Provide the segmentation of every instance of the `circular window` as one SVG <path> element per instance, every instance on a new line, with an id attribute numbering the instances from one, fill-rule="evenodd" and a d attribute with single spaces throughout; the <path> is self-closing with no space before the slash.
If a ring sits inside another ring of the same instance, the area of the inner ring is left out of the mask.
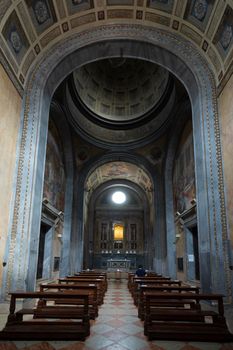
<path id="1" fill-rule="evenodd" d="M 115 192 L 114 192 L 112 196 L 112 201 L 117 204 L 123 204 L 126 200 L 126 196 L 123 192 L 119 191 Z"/>

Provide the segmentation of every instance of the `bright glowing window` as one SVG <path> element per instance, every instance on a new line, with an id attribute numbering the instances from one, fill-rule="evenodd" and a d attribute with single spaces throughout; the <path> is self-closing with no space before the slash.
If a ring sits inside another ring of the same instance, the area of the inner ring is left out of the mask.
<path id="1" fill-rule="evenodd" d="M 123 229 L 124 229 L 123 225 L 119 224 L 115 224 L 117 225 L 114 225 L 114 240 L 123 240 Z"/>
<path id="2" fill-rule="evenodd" d="M 112 198 L 113 202 L 117 204 L 123 204 L 126 200 L 126 196 L 123 192 L 119 191 L 117 191 L 113 193 Z"/>

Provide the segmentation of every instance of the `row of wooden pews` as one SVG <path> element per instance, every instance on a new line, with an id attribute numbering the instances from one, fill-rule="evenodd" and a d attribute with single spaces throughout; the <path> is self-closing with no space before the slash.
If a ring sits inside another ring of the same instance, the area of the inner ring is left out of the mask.
<path id="1" fill-rule="evenodd" d="M 90 333 L 90 319 L 95 319 L 98 315 L 98 307 L 103 303 L 104 295 L 107 289 L 107 274 L 91 271 L 84 271 L 69 277 L 58 279 L 58 283 L 46 283 L 40 284 L 39 291 L 31 292 L 22 292 L 18 291 L 10 293 L 10 308 L 7 322 L 4 328 L 0 333 L 0 339 L 9 340 L 84 340 Z M 26 301 L 31 307 L 16 310 L 17 301 Z"/>
<path id="2" fill-rule="evenodd" d="M 133 298 L 135 304 L 138 308 L 138 316 L 144 323 L 144 334 L 151 340 L 156 339 L 190 341 L 190 340 L 215 342 L 226 342 L 233 341 L 233 335 L 229 332 L 224 315 L 223 295 L 217 294 L 208 294 L 200 293 L 200 288 L 182 284 L 182 282 L 177 280 L 172 280 L 168 277 L 154 274 L 153 275 L 137 278 L 134 274 L 129 274 L 128 279 L 128 286 Z M 217 306 L 214 312 L 210 306 L 211 303 Z"/>

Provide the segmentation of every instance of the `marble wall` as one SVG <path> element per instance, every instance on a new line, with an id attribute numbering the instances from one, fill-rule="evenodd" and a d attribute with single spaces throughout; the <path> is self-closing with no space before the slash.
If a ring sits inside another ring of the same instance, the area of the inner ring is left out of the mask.
<path id="1" fill-rule="evenodd" d="M 179 147 L 176 155 L 174 167 L 173 178 L 174 200 L 175 207 L 174 210 L 176 213 L 177 211 L 181 213 L 188 209 L 192 206 L 191 201 L 196 195 L 195 182 L 194 163 L 193 142 L 191 121 L 186 126 L 183 132 Z"/>
<path id="2" fill-rule="evenodd" d="M 0 159 L 0 181 L 1 185 L 0 198 L 0 257 L 0 282 L 2 278 L 4 257 L 5 248 L 10 216 L 10 207 L 13 195 L 13 189 L 16 154 L 16 150 L 18 135 L 20 120 L 21 98 L 6 74 L 2 66 L 0 64 L 0 107 L 1 111 L 0 124 L 0 148 L 1 152 Z"/>
<path id="3" fill-rule="evenodd" d="M 222 129 L 222 141 L 223 153 L 224 169 L 225 183 L 226 201 L 228 216 L 229 232 L 230 234 L 231 246 L 233 250 L 233 214 L 232 216 L 233 208 L 233 182 L 232 178 L 233 160 L 233 142 L 232 138 L 233 132 L 233 102 L 232 98 L 233 84 L 233 75 L 232 75 L 221 94 L 219 98 L 219 108 L 221 117 Z"/>
<path id="4" fill-rule="evenodd" d="M 187 256 L 186 251 L 186 246 L 184 230 L 181 227 L 178 221 L 176 224 L 176 253 L 177 273 L 177 279 L 184 281 L 188 280 L 187 279 L 187 275 L 186 256 Z"/>

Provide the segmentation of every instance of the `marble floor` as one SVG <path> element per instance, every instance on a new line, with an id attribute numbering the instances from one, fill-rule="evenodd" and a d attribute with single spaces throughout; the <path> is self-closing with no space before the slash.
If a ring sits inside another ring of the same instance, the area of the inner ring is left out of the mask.
<path id="1" fill-rule="evenodd" d="M 99 316 L 95 321 L 91 321 L 91 333 L 85 342 L 75 341 L 50 341 L 46 342 L 32 341 L 22 341 L 0 342 L 0 350 L 52 350 L 56 349 L 63 350 L 153 350 L 233 350 L 233 343 L 226 343 L 222 344 L 218 343 L 194 342 L 168 341 L 148 341 L 143 332 L 143 323 L 137 318 L 137 309 L 134 305 L 131 296 L 128 291 L 126 280 L 118 281 L 113 280 L 109 282 L 108 290 L 104 299 L 104 303 L 99 310 Z M 2 329 L 5 323 L 7 312 L 4 304 L 0 313 L 0 329 Z M 228 314 L 232 315 L 232 308 Z"/>

